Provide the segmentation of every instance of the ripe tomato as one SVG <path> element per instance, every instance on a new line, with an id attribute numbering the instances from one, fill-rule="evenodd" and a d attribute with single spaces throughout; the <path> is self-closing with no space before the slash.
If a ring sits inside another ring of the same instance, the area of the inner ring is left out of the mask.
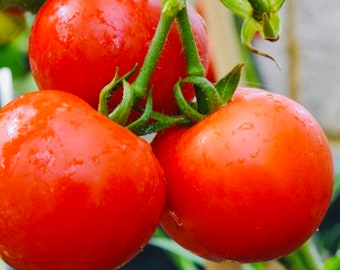
<path id="1" fill-rule="evenodd" d="M 29 59 L 33 75 L 40 89 L 56 89 L 68 91 L 79 96 L 97 109 L 99 93 L 104 86 L 110 82 L 119 66 L 120 74 L 124 74 L 132 69 L 137 62 L 141 66 L 152 39 L 160 17 L 161 5 L 161 0 L 132 0 L 128 1 L 84 0 L 50 0 L 38 11 L 31 33 L 29 45 Z M 185 65 L 185 58 L 180 38 L 175 24 L 171 31 L 149 86 L 153 86 L 153 102 L 154 110 L 172 115 L 178 111 L 173 94 L 173 87 L 179 78 L 186 76 Z M 190 6 L 188 6 L 189 15 L 202 63 L 206 68 L 208 65 L 207 35 L 205 23 L 198 13 Z M 194 94 L 192 87 L 184 89 L 184 94 L 187 99 L 192 99 Z M 112 105 L 117 105 L 121 98 L 121 90 L 119 95 L 112 100 Z"/>
<path id="2" fill-rule="evenodd" d="M 44 269 L 50 270 L 61 269 L 115 269 L 132 258 L 144 247 L 158 225 L 165 199 L 165 185 L 162 170 L 154 156 L 149 144 L 126 129 L 112 122 L 92 109 L 89 105 L 79 98 L 68 93 L 48 90 L 27 94 L 11 102 L 0 111 L 0 203 L 0 254 L 3 259 L 17 270 Z"/>
<path id="3" fill-rule="evenodd" d="M 277 94 L 255 89 L 239 89 L 230 103 L 192 127 L 173 128 L 158 134 L 153 141 L 153 149 L 164 170 L 167 183 L 167 200 L 161 224 L 167 233 L 182 246 L 203 257 L 212 260 L 233 260 L 243 262 L 252 262 L 272 259 L 285 255 L 299 247 L 303 243 L 315 232 L 324 216 L 330 202 L 333 186 L 333 165 L 331 152 L 326 138 L 320 126 L 307 110 L 292 100 Z"/>

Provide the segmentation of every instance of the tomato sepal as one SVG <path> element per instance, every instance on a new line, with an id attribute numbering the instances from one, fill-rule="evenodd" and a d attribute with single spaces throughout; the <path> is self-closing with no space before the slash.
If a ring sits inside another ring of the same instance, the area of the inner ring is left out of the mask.
<path id="1" fill-rule="evenodd" d="M 149 90 L 146 103 L 144 110 L 138 110 L 141 112 L 141 116 L 136 120 L 130 124 L 129 124 L 125 127 L 134 133 L 136 134 L 140 133 L 137 131 L 139 130 L 147 123 L 150 118 L 152 111 L 152 89 Z M 142 134 L 145 135 L 147 134 Z"/>
<path id="2" fill-rule="evenodd" d="M 267 58 L 273 61 L 280 70 L 280 68 L 274 57 L 252 46 L 251 42 L 256 33 L 259 33 L 262 38 L 269 41 L 277 41 L 279 38 L 281 30 L 281 21 L 278 13 L 285 1 L 286 0 L 246 0 L 242 1 L 230 0 L 221 0 L 222 5 L 223 4 L 237 16 L 241 17 L 244 21 L 241 30 L 241 42 L 243 46 L 251 52 Z"/>
<path id="3" fill-rule="evenodd" d="M 98 108 L 98 112 L 106 116 L 107 116 L 111 113 L 110 112 L 108 104 L 111 98 L 115 91 L 122 87 L 124 83 L 123 82 L 127 80 L 135 73 L 137 69 L 137 65 L 135 65 L 133 69 L 132 69 L 121 77 L 120 77 L 119 73 L 119 69 L 117 68 L 114 76 L 110 83 L 105 86 L 100 92 Z"/>
<path id="4" fill-rule="evenodd" d="M 218 81 L 215 85 L 216 88 L 224 104 L 228 103 L 231 98 L 236 90 L 241 78 L 241 72 L 244 65 L 244 63 L 239 63 L 227 74 Z"/>

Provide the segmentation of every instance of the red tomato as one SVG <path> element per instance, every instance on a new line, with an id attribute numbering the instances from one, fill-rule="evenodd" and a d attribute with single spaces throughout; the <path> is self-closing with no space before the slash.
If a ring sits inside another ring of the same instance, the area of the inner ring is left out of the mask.
<path id="1" fill-rule="evenodd" d="M 147 142 L 93 110 L 89 105 L 79 98 L 70 94 L 56 91 L 40 91 L 25 95 L 11 102 L 0 111 L 0 202 L 0 255 L 9 264 L 17 270 L 42 269 L 46 270 L 67 269 L 115 269 L 128 261 L 140 251 L 151 237 L 159 222 L 165 199 L 165 185 L 162 171 Z"/>
<path id="2" fill-rule="evenodd" d="M 51 0 L 46 3 L 37 14 L 31 33 L 29 45 L 29 57 L 32 73 L 40 89 L 58 89 L 68 91 L 81 97 L 97 109 L 99 93 L 103 87 L 111 81 L 116 71 L 116 67 L 120 67 L 120 74 L 124 74 L 132 69 L 137 62 L 141 66 L 152 39 L 160 17 L 161 0 L 132 0 L 128 1 L 84 0 Z M 178 111 L 173 95 L 173 87 L 179 78 L 186 76 L 185 65 L 185 58 L 180 38 L 175 24 L 171 31 L 149 86 L 153 86 L 154 110 L 172 115 Z M 206 68 L 208 65 L 207 35 L 205 23 L 198 13 L 190 6 L 188 6 L 189 15 L 202 63 Z M 192 87 L 184 89 L 184 94 L 187 99 L 192 99 L 194 95 Z M 115 106 L 121 100 L 121 92 L 112 102 Z"/>
<path id="3" fill-rule="evenodd" d="M 307 110 L 292 100 L 277 94 L 254 89 L 240 89 L 230 103 L 192 127 L 173 128 L 158 134 L 153 141 L 153 149 L 164 170 L 167 183 L 167 200 L 161 224 L 167 233 L 182 246 L 203 257 L 214 261 L 231 260 L 243 262 L 263 261 L 283 256 L 296 249 L 316 231 L 325 214 L 331 199 L 333 187 L 333 164 L 331 152 L 326 138 L 320 126 Z"/>

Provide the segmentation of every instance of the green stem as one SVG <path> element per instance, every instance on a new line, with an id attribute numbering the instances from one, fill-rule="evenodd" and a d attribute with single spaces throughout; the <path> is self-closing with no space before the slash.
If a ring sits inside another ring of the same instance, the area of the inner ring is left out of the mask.
<path id="1" fill-rule="evenodd" d="M 185 6 L 178 14 L 176 19 L 184 50 L 186 59 L 187 71 L 188 76 L 198 76 L 205 77 L 205 72 L 204 68 L 201 63 L 200 58 L 196 44 L 189 19 L 188 11 Z"/>
<path id="2" fill-rule="evenodd" d="M 175 19 L 177 14 L 182 7 L 175 3 L 171 4 L 175 1 L 164 1 L 163 5 L 167 7 L 162 9 L 160 20 L 150 46 L 145 58 L 143 65 L 136 79 L 132 84 L 132 86 L 134 89 L 135 99 L 138 101 L 146 96 L 146 94 L 149 82 L 157 63 L 166 41 L 169 32 L 172 24 Z"/>
<path id="3" fill-rule="evenodd" d="M 299 255 L 295 252 L 292 253 L 284 257 L 282 260 L 284 263 L 285 266 L 286 264 L 288 269 L 301 270 L 306 270 L 305 265 Z"/>
<path id="4" fill-rule="evenodd" d="M 312 270 L 322 270 L 323 268 L 323 262 L 312 240 L 310 240 L 308 241 L 298 249 L 298 251 L 303 259 L 303 260 L 305 263 L 307 269 Z"/>
<path id="5" fill-rule="evenodd" d="M 283 261 L 287 263 L 289 269 L 300 270 L 306 270 L 304 269 L 313 270 L 321 270 L 325 267 L 323 267 L 323 262 L 317 250 L 312 241 L 313 240 L 309 240 L 300 247 L 299 249 L 292 253 L 282 258 L 282 262 Z"/>

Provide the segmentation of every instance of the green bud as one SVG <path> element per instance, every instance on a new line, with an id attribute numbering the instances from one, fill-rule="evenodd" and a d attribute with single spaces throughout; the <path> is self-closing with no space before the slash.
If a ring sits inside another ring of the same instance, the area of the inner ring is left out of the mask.
<path id="1" fill-rule="evenodd" d="M 264 40 L 275 41 L 279 39 L 281 28 L 280 18 L 278 12 L 282 6 L 285 0 L 219 0 L 236 15 L 244 19 L 241 32 L 241 37 L 242 43 L 248 50 L 252 52 L 263 56 L 275 61 L 274 58 L 264 52 L 261 51 L 252 47 L 251 42 L 254 36 L 258 32 Z"/>

